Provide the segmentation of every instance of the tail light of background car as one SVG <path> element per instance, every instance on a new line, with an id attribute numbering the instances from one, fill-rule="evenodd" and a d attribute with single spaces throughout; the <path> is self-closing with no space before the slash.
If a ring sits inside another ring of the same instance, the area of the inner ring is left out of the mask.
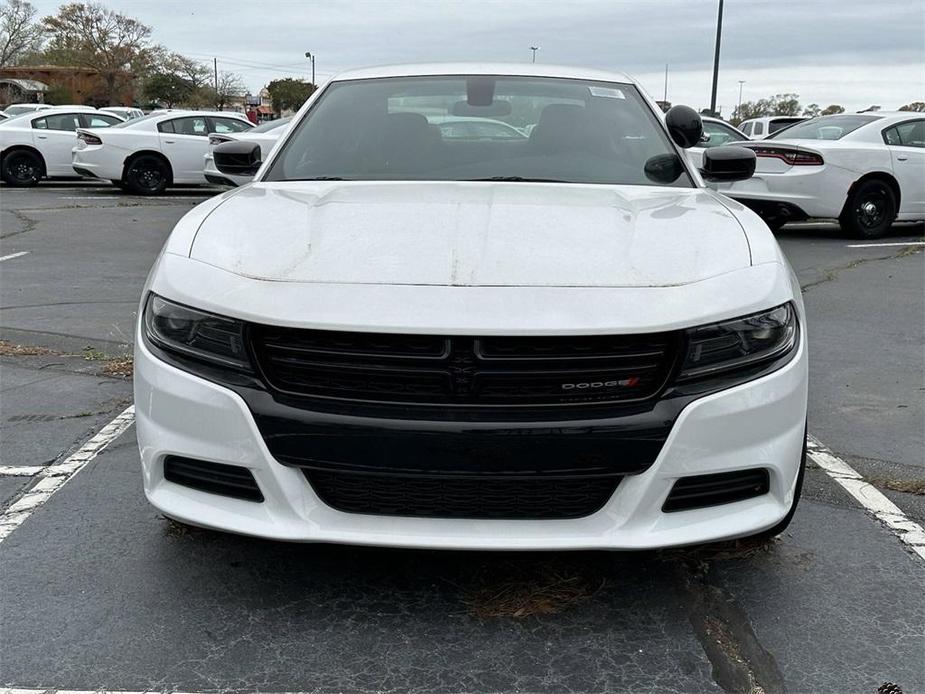
<path id="1" fill-rule="evenodd" d="M 210 134 L 208 142 L 210 146 L 214 146 L 231 140 L 231 138 L 220 135 L 214 134 Z"/>
<path id="2" fill-rule="evenodd" d="M 760 146 L 762 147 L 751 147 L 758 158 L 775 158 L 780 159 L 792 166 L 823 165 L 824 161 L 820 155 L 815 153 L 781 148 Z"/>
<path id="3" fill-rule="evenodd" d="M 78 139 L 82 141 L 88 145 L 102 145 L 102 140 L 97 136 L 89 133 L 81 132 L 77 134 Z"/>

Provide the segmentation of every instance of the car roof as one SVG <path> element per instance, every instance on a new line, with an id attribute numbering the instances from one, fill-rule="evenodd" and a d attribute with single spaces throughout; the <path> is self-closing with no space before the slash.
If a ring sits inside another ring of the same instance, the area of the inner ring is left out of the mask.
<path id="1" fill-rule="evenodd" d="M 636 84 L 635 80 L 624 73 L 579 67 L 523 63 L 422 63 L 379 66 L 348 70 L 337 74 L 332 78 L 332 82 L 392 77 L 470 75 L 529 76 L 578 79 Z"/>

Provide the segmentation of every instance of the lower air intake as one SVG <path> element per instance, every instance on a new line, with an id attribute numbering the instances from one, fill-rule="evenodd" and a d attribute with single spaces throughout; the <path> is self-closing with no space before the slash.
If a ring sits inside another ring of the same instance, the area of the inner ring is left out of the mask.
<path id="1" fill-rule="evenodd" d="M 413 517 L 495 519 L 567 519 L 587 516 L 599 510 L 610 499 L 621 479 L 615 477 L 574 479 L 469 477 L 465 478 L 414 477 L 304 470 L 305 474 L 312 487 L 324 503 L 338 510 L 351 513 Z"/>
<path id="2" fill-rule="evenodd" d="M 176 456 L 168 456 L 164 462 L 164 477 L 168 481 L 201 491 L 251 501 L 262 502 L 264 498 L 250 470 L 244 467 L 214 463 Z"/>
<path id="3" fill-rule="evenodd" d="M 752 469 L 704 475 L 684 477 L 676 481 L 662 508 L 663 512 L 681 511 L 730 503 L 756 497 L 769 492 L 769 474 L 766 468 Z"/>

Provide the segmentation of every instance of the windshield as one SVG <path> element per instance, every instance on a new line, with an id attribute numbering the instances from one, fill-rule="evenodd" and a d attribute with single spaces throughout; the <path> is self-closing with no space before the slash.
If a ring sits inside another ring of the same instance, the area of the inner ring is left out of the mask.
<path id="1" fill-rule="evenodd" d="M 165 113 L 159 113 L 155 114 L 151 114 L 128 120 L 112 126 L 114 128 L 122 128 L 133 127 L 141 123 L 163 116 Z"/>
<path id="2" fill-rule="evenodd" d="M 299 122 L 262 180 L 273 181 L 327 179 L 364 180 L 531 180 L 584 183 L 659 185 L 645 176 L 644 168 L 648 159 L 661 155 L 677 156 L 655 115 L 633 85 L 566 79 L 488 75 L 386 78 L 337 82 L 326 88 L 305 118 Z M 688 186 L 694 185 L 686 173 L 680 173 L 674 184 Z"/>
<path id="3" fill-rule="evenodd" d="M 856 115 L 837 115 L 820 117 L 804 121 L 778 131 L 766 139 L 802 139 L 825 140 L 837 140 L 860 127 L 879 118 L 878 116 Z"/>
<path id="4" fill-rule="evenodd" d="M 291 117 L 282 118 L 265 122 L 249 130 L 250 134 L 268 132 L 287 125 L 291 121 Z"/>
<path id="5" fill-rule="evenodd" d="M 35 105 L 12 105 L 3 110 L 9 116 L 14 116 L 32 112 L 38 110 Z"/>

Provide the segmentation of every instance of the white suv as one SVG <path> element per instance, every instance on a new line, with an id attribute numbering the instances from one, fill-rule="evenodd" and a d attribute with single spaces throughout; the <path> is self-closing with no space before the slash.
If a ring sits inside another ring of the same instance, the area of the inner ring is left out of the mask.
<path id="1" fill-rule="evenodd" d="M 703 180 L 742 180 L 754 170 L 754 153 L 734 146 L 705 149 L 702 174 L 691 167 L 681 148 L 699 143 L 703 125 L 693 109 L 675 106 L 665 117 L 632 79 L 621 74 L 541 65 L 452 64 L 357 70 L 335 77 L 302 108 L 265 163 L 258 143 L 232 140 L 213 149 L 218 172 L 255 176 L 254 182 L 204 202 L 179 221 L 144 285 L 135 344 L 135 402 L 145 493 L 166 516 L 200 526 L 275 539 L 440 548 L 551 549 L 660 547 L 779 532 L 792 517 L 801 489 L 807 400 L 807 351 L 800 288 L 770 231 L 753 212 L 705 187 Z M 445 137 L 437 125 L 448 117 L 500 120 L 530 135 L 517 138 Z"/>
<path id="2" fill-rule="evenodd" d="M 745 120 L 739 125 L 739 129 L 748 136 L 748 139 L 757 140 L 764 139 L 780 130 L 784 129 L 796 123 L 807 120 L 807 117 L 791 116 L 771 116 Z"/>

